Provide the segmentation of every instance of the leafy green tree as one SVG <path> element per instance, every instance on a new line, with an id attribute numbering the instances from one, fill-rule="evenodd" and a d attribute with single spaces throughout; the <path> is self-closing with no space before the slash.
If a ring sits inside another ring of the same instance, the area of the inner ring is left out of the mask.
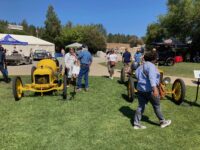
<path id="1" fill-rule="evenodd" d="M 68 21 L 65 26 L 67 28 L 72 28 L 73 27 L 73 23 L 70 21 Z"/>
<path id="2" fill-rule="evenodd" d="M 153 42 L 161 42 L 163 38 L 164 40 L 165 36 L 165 29 L 161 27 L 162 26 L 158 23 L 156 23 L 149 25 L 147 28 L 147 34 L 145 38 L 146 39 L 145 43 L 147 44 L 151 44 Z"/>
<path id="3" fill-rule="evenodd" d="M 58 41 L 57 40 L 60 35 L 61 31 L 61 23 L 54 10 L 53 6 L 50 5 L 48 8 L 46 16 L 45 27 L 45 33 L 43 34 L 43 38 L 46 39 L 46 40 L 54 43 L 57 44 Z"/>
<path id="4" fill-rule="evenodd" d="M 61 35 L 58 39 L 59 42 L 64 46 L 65 46 L 72 43 L 77 42 L 82 43 L 87 45 L 90 51 L 90 52 L 95 53 L 100 50 L 104 51 L 106 48 L 106 41 L 105 37 L 99 30 L 95 25 L 87 25 L 81 26 L 83 25 L 78 25 L 71 28 L 70 28 L 67 26 L 63 27 L 62 30 Z"/>
<path id="5" fill-rule="evenodd" d="M 149 44 L 154 41 L 160 41 L 164 38 L 168 38 L 173 37 L 183 42 L 187 42 L 188 39 L 192 40 L 192 47 L 200 48 L 199 44 L 200 40 L 200 11 L 200 1 L 198 0 L 168 0 L 167 7 L 168 7 L 168 11 L 166 15 L 163 15 L 158 18 L 158 22 L 152 24 L 148 26 L 147 31 L 146 37 L 145 38 L 146 43 Z"/>
<path id="6" fill-rule="evenodd" d="M 8 26 L 8 22 L 3 20 L 0 20 L 0 33 L 6 33 L 8 31 L 7 26 Z"/>

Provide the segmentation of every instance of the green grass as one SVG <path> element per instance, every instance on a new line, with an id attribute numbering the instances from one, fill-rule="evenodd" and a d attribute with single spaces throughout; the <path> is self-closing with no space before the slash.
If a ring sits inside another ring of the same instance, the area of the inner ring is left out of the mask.
<path id="1" fill-rule="evenodd" d="M 126 87 L 118 83 L 117 79 L 111 80 L 101 77 L 90 77 L 90 91 L 78 93 L 73 100 L 67 101 L 63 101 L 61 95 L 55 96 L 33 97 L 33 94 L 29 93 L 21 100 L 17 102 L 14 101 L 12 94 L 11 84 L 0 83 L 0 149 L 17 150 L 27 149 L 31 150 L 46 149 L 55 150 L 59 149 L 74 150 L 87 149 L 91 150 L 106 149 L 112 150 L 147 149 L 181 149 L 185 150 L 192 149 L 199 149 L 200 145 L 200 118 L 199 120 L 200 108 L 197 106 L 190 107 L 186 104 L 178 106 L 169 100 L 163 100 L 161 103 L 162 109 L 165 117 L 172 120 L 172 124 L 169 128 L 162 129 L 148 122 L 153 122 L 157 123 L 158 121 L 154 114 L 151 105 L 147 106 L 142 123 L 147 126 L 147 129 L 138 131 L 134 130 L 131 124 L 131 120 L 137 107 L 137 101 L 129 104 L 123 97 L 126 93 Z M 186 99 L 189 101 L 193 101 L 195 97 L 195 88 L 191 87 L 187 87 Z M 24 82 L 30 81 L 29 77 L 23 77 Z"/>
<path id="2" fill-rule="evenodd" d="M 177 63 L 173 66 L 159 66 L 159 69 L 163 70 L 165 75 L 172 76 L 186 77 L 190 78 L 194 78 L 194 75 L 193 70 L 200 70 L 200 63 L 187 63 L 183 62 L 181 63 Z M 123 67 L 123 63 L 122 62 L 118 62 L 116 66 L 116 69 L 121 69 Z M 106 66 L 106 63 L 102 63 L 100 64 Z"/>
<path id="3" fill-rule="evenodd" d="M 187 63 L 183 62 L 181 63 L 177 63 L 173 66 L 159 66 L 159 68 L 163 70 L 166 74 L 167 75 L 174 76 L 185 77 L 194 78 L 194 75 L 193 70 L 200 70 L 200 63 Z"/>

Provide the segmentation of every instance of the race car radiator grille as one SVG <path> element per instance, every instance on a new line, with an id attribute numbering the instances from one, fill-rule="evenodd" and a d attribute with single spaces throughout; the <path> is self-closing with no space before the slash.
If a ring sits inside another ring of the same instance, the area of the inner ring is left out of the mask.
<path id="1" fill-rule="evenodd" d="M 49 76 L 50 75 L 35 75 L 35 84 L 49 84 L 50 83 Z"/>

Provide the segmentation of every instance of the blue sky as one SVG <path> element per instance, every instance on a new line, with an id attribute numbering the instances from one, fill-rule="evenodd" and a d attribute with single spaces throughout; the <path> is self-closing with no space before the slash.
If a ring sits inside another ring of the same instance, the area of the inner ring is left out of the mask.
<path id="1" fill-rule="evenodd" d="M 76 24 L 83 24 L 98 23 L 102 23 L 107 30 L 108 33 L 115 33 L 134 34 L 138 36 L 144 36 L 146 32 L 147 25 L 153 22 L 157 22 L 157 17 L 162 14 L 165 14 L 167 10 L 166 6 L 167 0 L 0 0 L 0 19 L 8 20 L 10 22 L 15 22 L 19 23 L 24 19 L 26 19 L 28 23 L 38 26 L 44 26 L 45 16 L 49 4 L 53 5 L 56 12 L 63 25 L 69 20 Z"/>

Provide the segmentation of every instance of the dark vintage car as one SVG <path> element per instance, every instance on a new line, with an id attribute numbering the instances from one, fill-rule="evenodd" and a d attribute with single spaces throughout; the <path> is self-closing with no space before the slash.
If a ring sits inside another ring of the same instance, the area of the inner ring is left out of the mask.
<path id="1" fill-rule="evenodd" d="M 162 50 L 160 49 L 156 52 L 158 52 L 158 64 L 161 65 L 165 65 L 170 66 L 174 65 L 175 61 L 175 52 L 171 49 L 166 49 Z"/>
<path id="2" fill-rule="evenodd" d="M 10 55 L 6 56 L 6 61 L 7 65 L 19 65 L 26 64 L 24 65 L 32 64 L 32 58 L 25 56 L 22 54 L 17 53 L 19 52 L 14 52 Z"/>
<path id="3" fill-rule="evenodd" d="M 170 66 L 175 64 L 175 62 L 182 62 L 183 60 L 187 61 L 191 59 L 190 58 L 186 58 L 186 55 L 189 51 L 189 46 L 186 44 L 184 44 L 176 40 L 170 40 L 173 42 L 169 43 L 164 42 L 158 43 L 155 42 L 150 45 L 153 46 L 154 49 L 155 47 L 158 55 L 158 64 L 161 65 L 165 65 Z"/>
<path id="4" fill-rule="evenodd" d="M 51 58 L 51 54 L 45 50 L 35 50 L 35 52 L 33 54 L 33 60 L 40 60 L 48 58 Z"/>

